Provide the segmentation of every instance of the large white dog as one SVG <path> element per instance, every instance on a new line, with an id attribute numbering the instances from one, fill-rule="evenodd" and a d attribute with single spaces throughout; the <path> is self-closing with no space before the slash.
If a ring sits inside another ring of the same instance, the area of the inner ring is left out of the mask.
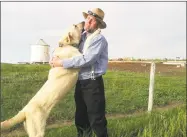
<path id="1" fill-rule="evenodd" d="M 1 122 L 1 130 L 9 129 L 10 128 L 15 125 L 19 123 L 24 122 L 24 126 L 29 136 L 30 137 L 44 137 L 46 122 L 47 119 L 51 110 L 57 102 L 58 103 L 66 94 L 66 93 L 72 89 L 76 83 L 78 76 L 79 69 L 65 69 L 61 67 L 54 67 L 56 68 L 51 68 L 49 72 L 48 79 L 38 92 L 36 94 L 28 103 L 17 115 L 10 119 L 5 121 Z M 81 33 L 84 25 L 84 21 L 80 23 L 72 26 L 63 36 L 59 43 L 59 47 L 56 48 L 54 52 L 54 56 L 57 56 L 62 59 L 66 58 L 70 58 L 76 56 L 80 56 L 81 54 L 76 47 L 72 47 L 79 44 L 81 37 Z M 99 33 L 100 33 L 100 30 L 97 30 L 91 35 L 87 39 L 85 43 L 88 44 L 90 39 L 92 38 Z M 86 49 L 89 46 L 85 45 Z"/>

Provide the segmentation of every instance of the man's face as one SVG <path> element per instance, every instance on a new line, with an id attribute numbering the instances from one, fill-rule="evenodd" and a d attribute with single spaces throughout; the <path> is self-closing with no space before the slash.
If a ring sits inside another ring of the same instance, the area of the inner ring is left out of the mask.
<path id="1" fill-rule="evenodd" d="M 90 15 L 88 15 L 85 21 L 85 23 L 84 27 L 85 31 L 90 32 L 88 33 L 93 33 L 97 27 L 97 22 L 95 17 Z"/>

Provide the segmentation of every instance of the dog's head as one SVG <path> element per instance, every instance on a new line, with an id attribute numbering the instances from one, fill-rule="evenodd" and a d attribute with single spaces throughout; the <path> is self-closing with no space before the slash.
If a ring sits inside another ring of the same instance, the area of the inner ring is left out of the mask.
<path id="1" fill-rule="evenodd" d="M 64 45 L 78 45 L 80 41 L 82 32 L 84 27 L 84 22 L 80 22 L 82 23 L 79 23 L 70 27 L 65 33 L 62 37 L 59 42 L 59 47 L 62 47 Z"/>

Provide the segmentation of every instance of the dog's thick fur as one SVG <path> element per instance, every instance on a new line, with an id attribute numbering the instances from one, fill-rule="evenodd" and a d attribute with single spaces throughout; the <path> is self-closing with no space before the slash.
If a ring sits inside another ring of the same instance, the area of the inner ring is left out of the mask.
<path id="1" fill-rule="evenodd" d="M 28 103 L 17 115 L 10 119 L 3 122 L 1 122 L 1 130 L 9 129 L 10 128 L 15 125 L 19 123 L 24 122 L 24 126 L 29 136 L 30 137 L 43 137 L 45 131 L 46 121 L 48 117 L 51 110 L 54 106 L 57 103 L 65 96 L 67 92 L 71 90 L 76 83 L 78 76 L 79 69 L 65 69 L 61 67 L 54 67 L 56 68 L 51 68 L 49 72 L 48 79 L 46 82 L 36 94 Z M 78 56 L 81 55 L 77 48 L 76 48 L 71 45 L 77 45 L 79 44 L 84 23 L 83 22 L 81 23 L 73 26 L 63 37 L 60 41 L 59 43 L 59 47 L 55 49 L 54 54 L 56 56 L 57 56 L 62 59 L 66 58 L 70 58 L 74 56 Z"/>

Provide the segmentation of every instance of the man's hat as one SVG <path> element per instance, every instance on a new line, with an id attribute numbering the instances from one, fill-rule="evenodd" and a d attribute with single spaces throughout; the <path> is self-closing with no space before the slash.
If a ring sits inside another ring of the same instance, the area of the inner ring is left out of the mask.
<path id="1" fill-rule="evenodd" d="M 87 12 L 83 12 L 83 15 L 85 19 L 86 19 L 88 15 L 91 15 L 95 17 L 101 24 L 99 27 L 101 29 L 107 28 L 105 27 L 107 26 L 106 23 L 102 20 L 104 19 L 104 15 L 105 15 L 103 11 L 99 8 L 95 8 L 95 9 L 90 10 L 86 13 Z"/>

